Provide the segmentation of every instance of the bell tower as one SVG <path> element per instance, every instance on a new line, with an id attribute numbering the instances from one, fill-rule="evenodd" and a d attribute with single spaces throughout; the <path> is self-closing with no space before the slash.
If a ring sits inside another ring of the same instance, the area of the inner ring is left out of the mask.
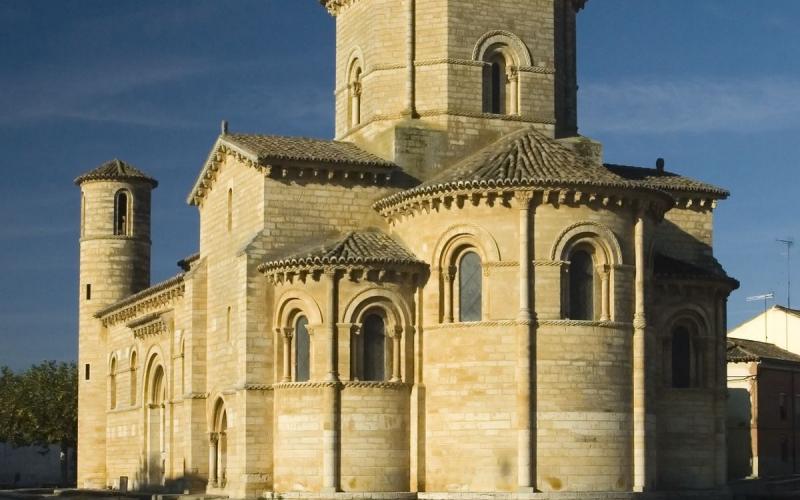
<path id="1" fill-rule="evenodd" d="M 471 0 L 320 0 L 336 19 L 336 138 L 351 142 L 403 166 L 408 173 L 422 180 L 507 133 L 523 127 L 534 127 L 557 139 L 577 136 L 576 16 L 588 0 Z"/>
<path id="2" fill-rule="evenodd" d="M 75 182 L 81 189 L 79 323 L 78 487 L 106 488 L 106 412 L 109 407 L 107 385 L 108 363 L 104 328 L 93 315 L 105 307 L 148 287 L 150 282 L 150 216 L 151 192 L 158 182 L 127 163 L 114 159 L 78 177 Z"/>

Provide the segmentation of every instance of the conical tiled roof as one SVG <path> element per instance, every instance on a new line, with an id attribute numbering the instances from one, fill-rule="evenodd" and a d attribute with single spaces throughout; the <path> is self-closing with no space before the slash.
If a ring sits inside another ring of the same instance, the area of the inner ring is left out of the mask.
<path id="1" fill-rule="evenodd" d="M 416 265 L 425 265 L 401 244 L 390 236 L 377 229 L 367 229 L 349 233 L 325 240 L 312 243 L 290 255 L 281 259 L 268 261 L 261 266 L 262 272 L 281 268 L 290 268 L 333 265 L 383 265 L 387 264 Z"/>
<path id="2" fill-rule="evenodd" d="M 95 180 L 110 180 L 133 181 L 139 181 L 149 183 L 154 188 L 158 185 L 157 181 L 148 175 L 124 161 L 117 159 L 113 159 L 88 172 L 81 175 L 74 180 L 76 186 L 86 181 Z"/>
<path id="3" fill-rule="evenodd" d="M 413 195 L 465 189 L 524 187 L 559 187 L 578 188 L 586 186 L 635 189 L 656 192 L 662 192 L 654 187 L 633 182 L 602 166 L 590 161 L 553 139 L 532 128 L 527 128 L 509 134 L 416 187 L 393 195 L 378 202 L 375 207 L 389 206 Z"/>

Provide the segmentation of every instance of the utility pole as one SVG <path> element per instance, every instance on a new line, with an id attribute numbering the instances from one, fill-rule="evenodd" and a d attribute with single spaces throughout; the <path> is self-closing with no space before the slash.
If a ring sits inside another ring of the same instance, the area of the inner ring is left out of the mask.
<path id="1" fill-rule="evenodd" d="M 765 337 L 765 342 L 768 342 L 768 335 L 767 312 L 767 301 L 774 298 L 774 294 L 775 293 L 771 292 L 766 294 L 754 296 L 747 297 L 745 301 L 750 302 L 759 301 L 764 300 L 764 323 L 765 327 L 764 332 Z"/>

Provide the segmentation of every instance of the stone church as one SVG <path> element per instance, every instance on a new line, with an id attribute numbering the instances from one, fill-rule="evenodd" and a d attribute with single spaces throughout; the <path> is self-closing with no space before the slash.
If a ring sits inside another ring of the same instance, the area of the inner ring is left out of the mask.
<path id="1" fill-rule="evenodd" d="M 721 491 L 726 479 L 726 299 L 738 283 L 726 275 L 712 253 L 712 212 L 727 191 L 666 170 L 662 159 L 649 168 L 604 163 L 601 143 L 577 134 L 576 18 L 587 0 L 321 0 L 336 21 L 335 141 L 250 134 L 222 129 L 186 198 L 199 212 L 199 252 L 178 262 L 180 272 L 162 283 L 150 284 L 150 202 L 157 181 L 128 163 L 115 159 L 75 179 L 81 190 L 79 370 L 79 487 L 171 488 L 232 497 L 446 499 L 483 491 L 490 498 L 556 498 L 577 492 L 614 492 L 605 498 L 629 498 L 640 492 L 687 490 Z"/>

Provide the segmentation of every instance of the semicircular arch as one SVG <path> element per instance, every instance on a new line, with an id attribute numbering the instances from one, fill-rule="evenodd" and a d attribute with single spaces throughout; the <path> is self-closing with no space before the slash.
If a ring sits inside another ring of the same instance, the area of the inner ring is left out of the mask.
<path id="1" fill-rule="evenodd" d="M 532 66 L 532 58 L 527 46 L 520 37 L 509 31 L 501 30 L 492 30 L 481 36 L 474 47 L 472 57 L 474 61 L 484 61 L 487 53 L 494 47 L 500 45 L 508 47 L 516 66 Z"/>
<path id="2" fill-rule="evenodd" d="M 622 264 L 622 250 L 617 238 L 609 228 L 596 222 L 586 221 L 574 224 L 564 229 L 556 239 L 551 250 L 550 257 L 551 261 L 568 261 L 570 252 L 577 244 L 587 243 L 602 251 L 606 260 L 605 264 L 614 265 Z"/>

